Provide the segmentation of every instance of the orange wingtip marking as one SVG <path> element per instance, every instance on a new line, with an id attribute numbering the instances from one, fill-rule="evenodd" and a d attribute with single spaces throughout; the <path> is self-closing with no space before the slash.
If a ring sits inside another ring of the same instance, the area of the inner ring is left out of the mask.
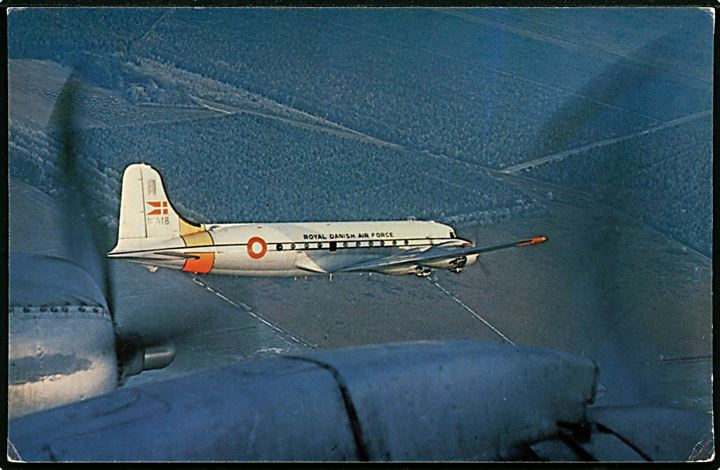
<path id="1" fill-rule="evenodd" d="M 198 259 L 188 259 L 186 260 L 182 270 L 186 272 L 201 273 L 208 273 L 212 268 L 214 263 L 215 257 L 215 253 L 190 253 L 194 256 L 198 256 Z"/>
<path id="2" fill-rule="evenodd" d="M 516 244 L 518 245 L 516 246 L 524 246 L 536 244 L 544 242 L 548 240 L 548 236 L 539 236 L 541 237 L 536 237 L 524 242 Z"/>

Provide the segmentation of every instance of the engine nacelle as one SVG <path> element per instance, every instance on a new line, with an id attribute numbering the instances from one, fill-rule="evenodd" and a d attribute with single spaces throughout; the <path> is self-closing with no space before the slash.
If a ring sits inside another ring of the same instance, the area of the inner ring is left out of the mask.
<path id="1" fill-rule="evenodd" d="M 441 259 L 443 260 L 438 260 L 423 262 L 423 265 L 426 266 L 437 269 L 448 269 L 457 265 L 459 259 Z M 462 259 L 464 258 L 459 258 Z"/>
<path id="2" fill-rule="evenodd" d="M 12 252 L 10 256 L 9 301 L 8 413 L 11 418 L 63 405 L 114 391 L 117 387 L 118 376 L 113 323 L 103 295 L 94 278 L 81 266 L 71 261 L 49 256 Z"/>
<path id="3" fill-rule="evenodd" d="M 464 267 L 477 261 L 477 255 L 472 255 L 468 256 L 463 256 L 458 258 L 446 259 L 424 262 L 423 264 L 429 267 L 439 269 L 448 269 L 452 270 L 461 269 Z"/>

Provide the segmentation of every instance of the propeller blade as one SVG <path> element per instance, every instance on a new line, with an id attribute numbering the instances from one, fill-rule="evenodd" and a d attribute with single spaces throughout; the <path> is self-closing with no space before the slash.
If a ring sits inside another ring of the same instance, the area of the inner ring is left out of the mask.
<path id="1" fill-rule="evenodd" d="M 57 231 L 67 249 L 67 257 L 87 271 L 101 289 L 109 307 L 111 307 L 111 284 L 104 254 L 102 229 L 92 204 L 92 197 L 83 178 L 84 173 L 81 160 L 78 154 L 78 95 L 81 85 L 77 72 L 73 71 L 65 83 L 51 115 L 52 134 L 61 145 L 57 163 L 58 172 L 55 183 L 62 195 L 61 200 L 63 211 L 67 216 L 62 225 Z"/>

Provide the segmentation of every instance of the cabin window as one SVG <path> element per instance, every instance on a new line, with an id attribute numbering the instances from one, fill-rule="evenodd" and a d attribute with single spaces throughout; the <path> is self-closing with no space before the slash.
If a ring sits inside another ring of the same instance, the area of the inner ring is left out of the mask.
<path id="1" fill-rule="evenodd" d="M 404 240 L 404 245 L 409 245 L 409 240 L 405 239 L 407 240 Z"/>
<path id="2" fill-rule="evenodd" d="M 371 239 L 371 241 L 369 241 L 368 246 L 372 247 L 373 245 L 374 247 L 374 243 Z"/>
<path id="3" fill-rule="evenodd" d="M 292 250 L 294 250 L 296 248 L 296 244 L 295 243 L 291 243 L 290 248 Z"/>
<path id="4" fill-rule="evenodd" d="M 278 243 L 276 246 L 277 251 L 282 251 L 283 249 L 283 245 L 282 243 Z"/>
<path id="5" fill-rule="evenodd" d="M 304 248 L 307 249 L 305 250 L 310 249 L 310 245 L 309 243 L 305 243 L 304 246 Z"/>
<path id="6" fill-rule="evenodd" d="M 330 242 L 329 243 L 329 251 L 333 252 L 337 251 L 337 242 L 333 241 L 332 241 Z"/>
<path id="7" fill-rule="evenodd" d="M 397 240 L 392 240 L 392 245 L 395 246 L 397 245 Z"/>
<path id="8" fill-rule="evenodd" d="M 346 241 L 343 242 L 343 247 L 346 248 L 348 247 L 348 242 Z"/>
<path id="9" fill-rule="evenodd" d="M 361 247 L 361 242 L 359 241 L 356 242 L 356 247 Z"/>
<path id="10" fill-rule="evenodd" d="M 318 243 L 317 244 L 317 248 L 320 249 L 322 248 L 322 243 L 320 242 Z"/>
<path id="11" fill-rule="evenodd" d="M 382 240 L 378 243 L 380 243 L 380 246 L 384 246 L 385 245 L 385 241 L 383 240 Z"/>

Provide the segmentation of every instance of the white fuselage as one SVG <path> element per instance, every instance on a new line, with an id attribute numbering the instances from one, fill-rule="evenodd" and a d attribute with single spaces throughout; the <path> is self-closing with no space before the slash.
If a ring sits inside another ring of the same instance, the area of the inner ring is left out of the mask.
<path id="1" fill-rule="evenodd" d="M 328 273 L 338 266 L 350 265 L 411 249 L 430 249 L 433 245 L 458 246 L 469 245 L 468 241 L 456 237 L 452 227 L 434 222 L 420 221 L 394 221 L 390 222 L 339 222 L 244 224 L 208 224 L 203 232 L 166 240 L 159 247 L 156 240 L 152 251 L 195 256 L 194 260 L 179 257 L 163 259 L 134 259 L 137 263 L 199 273 L 211 273 L 251 276 L 289 276 Z M 415 267 L 405 267 L 382 270 L 387 273 L 402 274 L 413 272 Z M 450 261 L 438 261 L 434 267 L 443 268 Z M 476 255 L 468 258 L 468 265 L 477 260 Z"/>
<path id="2" fill-rule="evenodd" d="M 145 265 L 152 271 L 160 267 L 195 273 L 210 273 L 251 276 L 289 276 L 367 271 L 391 274 L 415 274 L 426 277 L 433 268 L 444 268 L 459 273 L 463 267 L 476 261 L 477 253 L 470 242 L 456 237 L 452 227 L 430 221 L 395 221 L 203 224 L 189 222 L 177 213 L 168 198 L 159 172 L 145 163 L 127 165 L 123 175 L 117 245 L 106 255 Z"/>

